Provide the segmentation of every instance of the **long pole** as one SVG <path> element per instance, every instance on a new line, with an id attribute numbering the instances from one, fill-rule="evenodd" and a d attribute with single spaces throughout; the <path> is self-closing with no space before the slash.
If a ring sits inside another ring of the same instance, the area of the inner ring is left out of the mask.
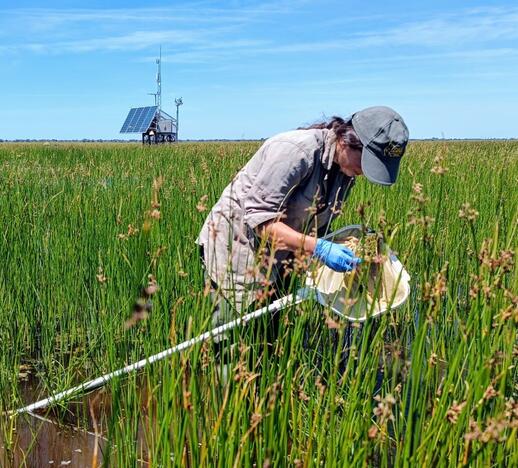
<path id="1" fill-rule="evenodd" d="M 262 308 L 256 310 L 186 341 L 166 350 L 120 369 L 83 383 L 77 386 L 21 408 L 9 412 L 8 414 L 12 417 L 19 414 L 30 412 L 41 409 L 70 397 L 96 389 L 105 385 L 115 377 L 124 375 L 144 367 L 149 364 L 159 361 L 173 354 L 184 350 L 197 344 L 218 336 L 238 326 L 246 324 L 250 321 L 263 315 L 269 312 L 271 313 L 285 308 L 290 305 L 295 305 L 305 300 L 307 296 L 302 290 L 295 294 L 283 297 Z"/>
<path id="2" fill-rule="evenodd" d="M 178 138 L 179 132 L 179 107 L 183 104 L 183 100 L 182 97 L 175 99 L 176 109 L 176 140 L 178 143 L 179 136 Z"/>
<path id="3" fill-rule="evenodd" d="M 157 72 L 157 91 L 156 96 L 157 94 L 156 104 L 158 107 L 158 111 L 160 114 L 161 106 L 161 45 L 160 47 L 160 55 L 156 62 L 158 67 Z"/>

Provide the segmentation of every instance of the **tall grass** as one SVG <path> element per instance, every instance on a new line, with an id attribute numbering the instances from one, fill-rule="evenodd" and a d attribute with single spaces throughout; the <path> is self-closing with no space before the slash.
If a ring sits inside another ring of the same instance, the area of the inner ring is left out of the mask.
<path id="1" fill-rule="evenodd" d="M 211 345 L 204 344 L 145 369 L 139 374 L 112 382 L 103 392 L 110 398 L 110 410 L 96 421 L 107 440 L 102 458 L 104 466 L 208 466 L 292 466 L 335 465 L 423 466 L 438 465 L 510 466 L 518 464 L 518 386 L 517 371 L 518 277 L 516 269 L 518 204 L 518 144 L 511 142 L 413 142 L 404 159 L 398 184 L 387 189 L 359 180 L 334 227 L 361 222 L 384 232 L 412 276 L 412 297 L 404 307 L 358 327 L 344 323 L 311 301 L 283 311 L 278 339 L 272 348 L 265 343 L 266 317 L 259 325 L 234 332 L 235 352 L 230 353 L 232 371 L 228 382 L 221 381 Z M 257 149 L 258 143 L 194 143 L 163 147 L 142 147 L 135 145 L 35 145 L 5 144 L 0 146 L 0 292 L 0 412 L 24 405 L 25 378 L 36 385 L 41 398 L 162 350 L 210 328 L 211 308 L 194 240 L 208 211 L 227 183 Z M 1 418 L 2 463 L 27 464 L 30 456 L 18 454 L 12 420 Z M 160 286 L 148 315 L 131 309 L 151 277 Z M 93 424 L 86 404 L 75 414 L 81 427 Z M 68 404 L 57 407 L 57 418 L 67 418 Z"/>

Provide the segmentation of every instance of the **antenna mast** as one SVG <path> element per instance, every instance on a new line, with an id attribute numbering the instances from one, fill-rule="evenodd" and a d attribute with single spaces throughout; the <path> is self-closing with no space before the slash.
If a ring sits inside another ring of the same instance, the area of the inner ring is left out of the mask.
<path id="1" fill-rule="evenodd" d="M 161 45 L 160 47 L 160 53 L 159 57 L 156 61 L 157 67 L 158 68 L 157 73 L 157 83 L 156 104 L 158 107 L 158 112 L 160 112 L 161 108 Z"/>

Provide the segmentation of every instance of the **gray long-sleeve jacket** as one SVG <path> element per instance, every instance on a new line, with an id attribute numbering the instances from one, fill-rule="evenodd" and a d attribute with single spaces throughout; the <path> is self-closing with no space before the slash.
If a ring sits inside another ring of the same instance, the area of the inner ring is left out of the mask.
<path id="1" fill-rule="evenodd" d="M 291 131 L 277 135 L 267 140 L 224 190 L 220 198 L 209 213 L 196 242 L 203 247 L 205 263 L 208 275 L 220 288 L 224 296 L 241 312 L 254 301 L 256 290 L 265 284 L 266 268 L 258 266 L 258 237 L 255 228 L 272 219 L 278 219 L 301 233 L 323 235 L 329 228 L 330 222 L 338 213 L 354 182 L 354 178 L 350 178 L 339 171 L 337 164 L 333 165 L 336 143 L 336 134 L 331 130 L 321 129 Z M 290 253 L 280 250 L 275 253 L 274 269 L 268 279 L 275 280 Z"/>

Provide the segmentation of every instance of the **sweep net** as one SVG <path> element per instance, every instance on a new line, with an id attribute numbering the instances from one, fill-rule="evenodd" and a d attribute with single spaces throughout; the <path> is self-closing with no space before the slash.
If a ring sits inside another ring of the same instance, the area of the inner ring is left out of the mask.
<path id="1" fill-rule="evenodd" d="M 363 321 L 369 316 L 376 316 L 389 309 L 393 309 L 403 304 L 408 297 L 410 291 L 409 282 L 410 277 L 394 254 L 385 246 L 373 236 L 366 237 L 364 241 L 354 236 L 349 236 L 340 241 L 363 259 L 362 264 L 354 271 L 347 273 L 339 273 L 323 265 L 318 268 L 310 281 L 317 289 L 319 296 L 319 301 L 329 306 L 337 313 L 353 320 Z"/>

